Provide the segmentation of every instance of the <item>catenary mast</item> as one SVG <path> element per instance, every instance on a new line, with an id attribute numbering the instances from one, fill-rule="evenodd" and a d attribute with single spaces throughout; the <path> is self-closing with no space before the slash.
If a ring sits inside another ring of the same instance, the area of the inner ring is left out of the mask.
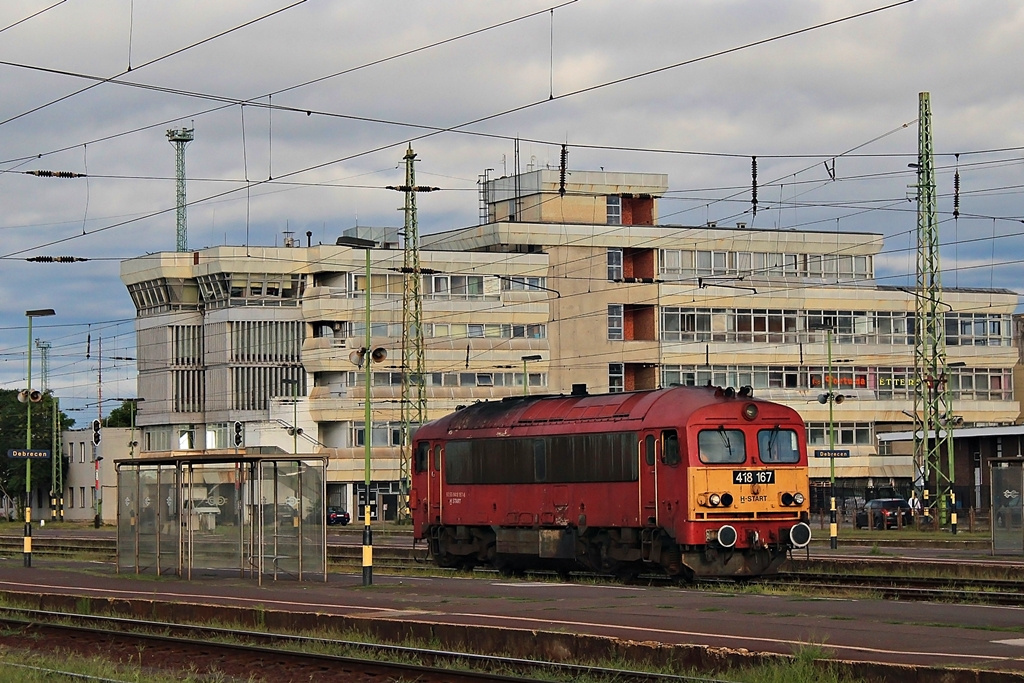
<path id="1" fill-rule="evenodd" d="M 919 96 L 919 143 L 917 169 L 917 248 L 915 329 L 914 444 L 915 487 L 922 489 L 924 507 L 928 508 L 929 487 L 935 485 L 941 523 L 945 524 L 954 482 L 952 424 L 953 416 L 946 355 L 944 310 L 952 309 L 942 299 L 935 175 L 929 92 L 921 92 Z M 955 529 L 956 520 L 954 511 L 952 521 Z"/>

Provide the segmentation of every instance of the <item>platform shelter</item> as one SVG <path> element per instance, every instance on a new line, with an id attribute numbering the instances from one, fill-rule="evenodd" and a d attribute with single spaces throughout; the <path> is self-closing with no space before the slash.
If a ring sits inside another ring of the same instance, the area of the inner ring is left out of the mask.
<path id="1" fill-rule="evenodd" d="M 1022 516 L 1022 492 L 1024 492 L 1024 466 L 1020 463 L 1001 462 L 991 464 L 990 469 L 992 524 L 992 542 L 993 554 L 1024 554 L 1024 516 Z"/>
<path id="2" fill-rule="evenodd" d="M 118 499 L 117 516 L 117 572 L 177 576 L 190 579 L 194 576 L 228 575 L 256 578 L 261 585 L 264 579 L 327 581 L 325 514 L 324 516 L 326 458 L 277 454 L 254 456 L 235 454 L 207 454 L 176 458 L 120 460 L 116 462 Z"/>

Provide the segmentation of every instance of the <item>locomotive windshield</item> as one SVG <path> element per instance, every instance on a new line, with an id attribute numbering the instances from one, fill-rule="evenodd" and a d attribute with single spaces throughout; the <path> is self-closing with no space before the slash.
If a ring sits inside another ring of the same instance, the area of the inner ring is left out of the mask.
<path id="1" fill-rule="evenodd" d="M 777 426 L 770 430 L 762 430 L 758 432 L 758 449 L 761 462 L 766 463 L 799 463 L 800 456 L 796 431 L 783 429 Z"/>
<path id="2" fill-rule="evenodd" d="M 707 464 L 736 464 L 745 462 L 746 457 L 744 432 L 737 430 L 727 430 L 722 426 L 715 430 L 701 430 L 698 435 L 698 445 L 700 462 Z"/>

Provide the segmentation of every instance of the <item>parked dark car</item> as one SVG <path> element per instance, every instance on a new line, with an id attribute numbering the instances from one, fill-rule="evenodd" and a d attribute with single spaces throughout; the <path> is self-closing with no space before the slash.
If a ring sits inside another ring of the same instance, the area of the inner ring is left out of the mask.
<path id="1" fill-rule="evenodd" d="M 339 507 L 328 507 L 326 513 L 326 523 L 329 525 L 348 525 L 350 521 L 350 513 Z"/>
<path id="2" fill-rule="evenodd" d="M 902 525 L 907 526 L 913 524 L 913 514 L 909 503 L 901 498 L 884 498 L 867 501 L 862 509 L 857 512 L 855 522 L 857 528 L 867 528 L 872 520 L 875 529 L 894 528 L 899 525 L 900 514 L 902 517 Z"/>
<path id="3" fill-rule="evenodd" d="M 262 505 L 263 522 L 266 526 L 274 524 L 274 515 L 276 506 L 276 512 L 277 524 L 280 526 L 294 526 L 294 521 L 298 514 L 295 509 L 286 504 L 279 504 L 275 506 L 272 504 L 266 504 Z"/>

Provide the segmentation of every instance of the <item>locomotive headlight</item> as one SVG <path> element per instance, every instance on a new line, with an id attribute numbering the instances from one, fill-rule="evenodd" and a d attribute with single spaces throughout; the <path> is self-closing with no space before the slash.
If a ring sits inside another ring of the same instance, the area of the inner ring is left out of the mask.
<path id="1" fill-rule="evenodd" d="M 793 502 L 798 506 L 803 504 L 805 500 L 804 494 L 798 492 L 793 495 Z"/>
<path id="2" fill-rule="evenodd" d="M 791 506 L 794 501 L 794 496 L 787 492 L 781 495 L 781 502 L 783 506 Z"/>
<path id="3" fill-rule="evenodd" d="M 721 497 L 718 493 L 714 493 L 709 496 L 709 501 L 710 505 L 716 507 L 721 504 Z"/>
<path id="4" fill-rule="evenodd" d="M 731 506 L 734 500 L 732 494 L 726 492 L 721 495 L 721 502 L 723 506 L 727 507 Z"/>
<path id="5" fill-rule="evenodd" d="M 758 414 L 758 409 L 756 404 L 748 403 L 743 406 L 742 413 L 743 418 L 749 421 L 752 421 L 757 418 Z"/>

